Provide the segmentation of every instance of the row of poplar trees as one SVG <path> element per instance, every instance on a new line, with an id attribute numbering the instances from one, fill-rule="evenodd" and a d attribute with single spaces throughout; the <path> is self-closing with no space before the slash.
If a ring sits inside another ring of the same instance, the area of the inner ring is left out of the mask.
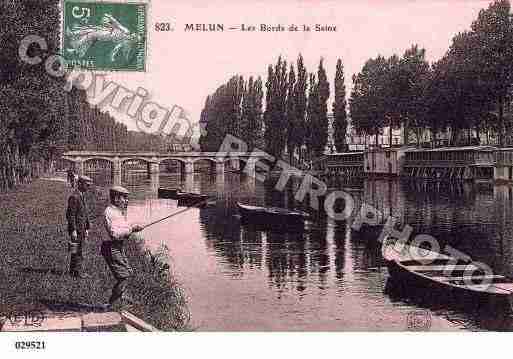
<path id="1" fill-rule="evenodd" d="M 264 107 L 264 84 L 261 77 L 245 79 L 241 76 L 237 75 L 221 86 L 211 95 L 207 97 L 200 121 L 204 124 L 205 132 L 199 140 L 202 151 L 217 151 L 227 134 L 238 137 L 247 144 L 249 150 L 258 148 L 281 158 L 287 152 L 291 163 L 324 153 L 328 138 L 328 99 L 330 95 L 330 87 L 322 59 L 320 61 L 316 73 L 309 73 L 304 65 L 303 58 L 300 53 L 296 62 L 289 65 L 280 56 L 276 64 L 268 66 L 267 79 L 265 83 L 265 111 Z M 335 77 L 335 100 L 333 105 L 334 123 L 334 139 L 336 148 L 340 150 L 345 148 L 347 123 L 346 102 L 343 63 L 338 59 Z"/>
<path id="2" fill-rule="evenodd" d="M 64 90 L 64 80 L 53 77 L 47 74 L 43 65 L 30 65 L 21 61 L 18 55 L 19 42 L 26 36 L 36 34 L 45 38 L 48 44 L 46 55 L 59 53 L 59 37 L 60 19 L 59 0 L 5 0 L 0 2 L 0 43 L 2 47 L 0 54 L 0 191 L 4 191 L 26 182 L 52 169 L 53 164 L 66 150 L 150 150 L 162 145 L 160 138 L 130 131 L 123 125 L 117 122 L 109 115 L 89 105 L 84 91 L 75 89 L 69 92 Z M 45 60 L 45 53 L 38 53 L 37 46 L 29 49 L 32 56 L 39 55 Z"/>
<path id="3" fill-rule="evenodd" d="M 470 30 L 459 33 L 453 37 L 450 47 L 442 58 L 431 64 L 425 59 L 426 51 L 415 45 L 405 51 L 402 57 L 394 56 L 387 58 L 380 56 L 368 60 L 359 73 L 353 76 L 353 88 L 349 99 L 351 123 L 359 133 L 374 135 L 382 133 L 384 127 L 405 127 L 403 143 L 412 140 L 420 145 L 424 134 L 428 133 L 436 145 L 439 134 L 446 134 L 451 145 L 468 144 L 496 144 L 503 146 L 511 142 L 511 106 L 513 85 L 513 20 L 509 0 L 498 0 L 480 11 Z"/>

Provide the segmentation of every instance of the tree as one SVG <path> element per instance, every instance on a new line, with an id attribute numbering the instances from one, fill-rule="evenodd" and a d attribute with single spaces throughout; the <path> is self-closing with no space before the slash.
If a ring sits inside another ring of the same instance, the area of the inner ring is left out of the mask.
<path id="1" fill-rule="evenodd" d="M 323 65 L 323 59 L 321 58 L 318 69 L 318 84 L 319 90 L 318 97 L 319 95 L 318 106 L 318 126 L 316 126 L 315 137 L 315 145 L 314 150 L 317 156 L 320 156 L 324 151 L 327 143 L 328 137 L 328 130 L 327 103 L 330 93 L 329 82 L 327 78 L 326 72 Z"/>
<path id="2" fill-rule="evenodd" d="M 252 109 L 253 104 L 252 100 L 253 94 L 253 77 L 251 76 L 248 81 L 245 85 L 243 90 L 242 107 L 240 126 L 240 137 L 243 141 L 247 143 L 249 148 L 252 148 L 253 146 L 249 144 L 252 135 L 249 128 L 249 124 L 251 115 L 253 110 Z"/>
<path id="3" fill-rule="evenodd" d="M 250 133 L 253 133 L 252 140 L 255 146 L 259 148 L 264 148 L 263 137 L 263 85 L 261 77 L 259 76 L 253 85 L 252 109 L 252 113 L 250 117 L 249 124 Z"/>
<path id="4" fill-rule="evenodd" d="M 378 137 L 382 129 L 386 124 L 385 118 L 389 109 L 387 94 L 388 90 L 389 68 L 387 60 L 383 56 L 379 56 L 375 59 L 369 59 L 365 64 L 361 72 L 353 76 L 353 88 L 349 102 L 350 106 L 350 112 L 353 126 L 359 132 L 375 136 L 375 144 L 378 145 Z"/>
<path id="5" fill-rule="evenodd" d="M 486 9 L 480 11 L 477 19 L 473 22 L 471 27 L 476 37 L 476 42 L 479 46 L 475 49 L 477 53 L 473 60 L 477 61 L 479 65 L 481 81 L 485 83 L 497 107 L 498 115 L 498 119 L 500 124 L 499 141 L 500 146 L 504 146 L 505 126 L 504 115 L 505 107 L 509 99 L 513 83 L 513 23 L 511 15 L 511 8 L 509 0 L 496 0 Z"/>
<path id="6" fill-rule="evenodd" d="M 240 128 L 241 130 L 241 139 L 247 143 L 249 149 L 261 146 L 262 132 L 262 101 L 263 97 L 262 82 L 259 76 L 255 82 L 251 76 L 245 86 L 242 104 L 242 115 Z"/>
<path id="7" fill-rule="evenodd" d="M 404 128 L 404 134 L 403 143 L 408 144 L 408 136 L 410 127 L 416 129 L 416 134 L 422 131 L 424 125 L 423 119 L 425 109 L 420 101 L 423 95 L 424 87 L 428 84 L 423 82 L 429 78 L 430 67 L 425 58 L 425 50 L 420 48 L 414 44 L 404 52 L 403 56 L 399 59 L 393 55 L 389 60 L 390 73 L 389 102 L 388 116 L 390 121 L 389 125 L 393 128 L 397 128 L 402 124 Z"/>
<path id="8" fill-rule="evenodd" d="M 209 95 L 206 100 L 200 116 L 200 126 L 204 126 L 205 130 L 201 133 L 199 141 L 199 145 L 202 151 L 210 151 L 211 147 L 212 137 L 212 132 L 215 125 L 213 120 L 211 120 L 212 109 L 211 104 L 211 96 Z"/>
<path id="9" fill-rule="evenodd" d="M 289 162 L 292 163 L 293 161 L 293 156 L 299 141 L 297 137 L 297 127 L 298 125 L 295 117 L 296 115 L 296 108 L 295 110 L 296 103 L 295 99 L 294 92 L 296 81 L 295 73 L 293 64 L 291 64 L 289 72 L 287 93 L 286 106 L 286 113 L 287 135 L 287 149 L 289 156 Z"/>
<path id="10" fill-rule="evenodd" d="M 309 88 L 307 110 L 306 123 L 306 127 L 305 140 L 308 154 L 311 159 L 316 147 L 315 141 L 316 137 L 316 127 L 319 121 L 319 85 L 314 74 L 310 74 Z"/>
<path id="11" fill-rule="evenodd" d="M 347 126 L 348 124 L 346 106 L 347 108 L 346 96 L 346 92 L 343 63 L 341 59 L 338 59 L 336 67 L 335 81 L 334 85 L 335 97 L 333 105 L 333 114 L 334 118 L 333 123 L 333 129 L 334 143 L 336 148 L 339 152 L 347 150 L 346 140 Z"/>
<path id="12" fill-rule="evenodd" d="M 281 157 L 286 144 L 286 131 L 287 127 L 285 122 L 286 110 L 287 84 L 287 66 L 286 61 L 283 61 L 280 56 L 274 70 L 270 65 L 268 69 L 268 77 L 266 85 L 267 89 L 266 98 L 266 107 L 264 116 L 265 126 L 265 138 L 267 151 L 273 154 L 277 157 Z"/>
<path id="13" fill-rule="evenodd" d="M 306 120 L 307 98 L 308 74 L 303 62 L 303 58 L 300 53 L 297 60 L 297 80 L 294 87 L 294 106 L 295 114 L 294 118 L 295 122 L 294 131 L 292 138 L 294 142 L 294 147 L 299 149 L 299 162 L 303 161 L 301 149 L 302 145 L 306 144 Z"/>

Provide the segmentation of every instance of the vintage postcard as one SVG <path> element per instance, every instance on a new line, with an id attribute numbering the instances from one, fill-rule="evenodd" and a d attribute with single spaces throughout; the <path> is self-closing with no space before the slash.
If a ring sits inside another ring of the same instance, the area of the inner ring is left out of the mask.
<path id="1" fill-rule="evenodd" d="M 431 332 L 513 331 L 513 13 L 510 0 L 273 1 L 59 0 L 3 0 L 0 11 L 0 331 L 20 334 L 11 349 L 17 352 L 47 350 L 53 338 L 36 337 L 49 332 L 395 332 Z M 24 339 L 28 332 L 38 340 Z"/>

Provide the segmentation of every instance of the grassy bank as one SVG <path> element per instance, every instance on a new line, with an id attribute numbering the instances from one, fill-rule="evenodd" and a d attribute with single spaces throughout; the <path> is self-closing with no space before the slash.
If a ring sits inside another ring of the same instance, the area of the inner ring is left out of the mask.
<path id="1" fill-rule="evenodd" d="M 69 259 L 65 214 L 67 199 L 72 190 L 65 183 L 53 181 L 38 180 L 31 184 L 21 186 L 14 192 L 0 194 L 0 315 L 14 312 L 51 309 L 60 310 L 94 310 L 94 306 L 108 301 L 114 281 L 100 253 L 101 241 L 104 235 L 104 230 L 101 216 L 106 204 L 105 196 L 91 195 L 92 226 L 88 241 L 84 247 L 84 268 L 92 277 L 87 279 L 75 280 L 67 274 Z M 128 259 L 134 269 L 135 275 L 131 283 L 132 294 L 137 303 L 130 311 L 156 327 L 163 330 L 187 329 L 188 315 L 185 298 L 178 284 L 174 282 L 169 273 L 155 255 L 144 249 L 143 243 L 141 239 L 129 241 L 127 248 Z"/>

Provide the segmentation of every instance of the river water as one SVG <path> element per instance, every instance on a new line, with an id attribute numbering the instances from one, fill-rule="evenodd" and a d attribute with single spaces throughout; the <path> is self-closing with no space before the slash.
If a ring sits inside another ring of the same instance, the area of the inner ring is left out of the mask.
<path id="1" fill-rule="evenodd" d="M 376 240 L 351 229 L 351 221 L 335 221 L 323 216 L 316 217 L 302 232 L 276 228 L 262 228 L 242 224 L 236 208 L 236 201 L 250 204 L 286 207 L 295 205 L 293 186 L 282 192 L 274 190 L 275 179 L 263 183 L 242 175 L 231 173 L 216 177 L 205 173 L 190 175 L 186 178 L 171 174 L 150 180 L 142 173 L 127 173 L 122 183 L 132 191 L 128 212 L 129 221 L 147 223 L 181 209 L 175 200 L 157 198 L 155 190 L 158 186 L 187 188 L 211 195 L 217 201 L 204 208 L 194 208 L 143 231 L 147 246 L 156 251 L 163 244 L 169 249 L 171 267 L 174 275 L 188 294 L 192 326 L 201 331 L 264 331 L 275 330 L 298 331 L 333 331 L 364 330 L 395 331 L 428 329 L 433 331 L 474 330 L 513 330 L 513 323 L 504 307 L 481 310 L 462 307 L 457 303 L 441 302 L 427 294 L 420 294 L 414 289 L 405 293 L 395 290 L 381 259 L 380 248 Z M 511 187 L 486 184 L 405 182 L 398 179 L 386 180 L 377 179 L 336 185 L 353 196 L 356 209 L 364 202 L 375 206 L 386 216 L 391 214 L 414 228 L 414 233 L 432 234 L 442 245 L 448 244 L 493 268 L 496 273 L 513 276 L 513 195 Z M 99 181 L 101 174 L 91 174 Z"/>

